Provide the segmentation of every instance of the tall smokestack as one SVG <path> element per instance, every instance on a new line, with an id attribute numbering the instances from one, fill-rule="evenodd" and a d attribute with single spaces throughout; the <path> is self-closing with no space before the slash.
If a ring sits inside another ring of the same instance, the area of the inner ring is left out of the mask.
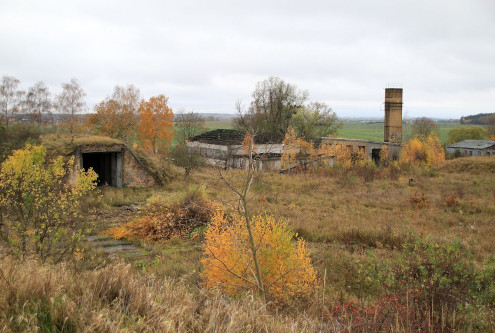
<path id="1" fill-rule="evenodd" d="M 402 120 L 403 88 L 385 88 L 385 116 L 384 139 L 385 142 L 402 142 Z"/>

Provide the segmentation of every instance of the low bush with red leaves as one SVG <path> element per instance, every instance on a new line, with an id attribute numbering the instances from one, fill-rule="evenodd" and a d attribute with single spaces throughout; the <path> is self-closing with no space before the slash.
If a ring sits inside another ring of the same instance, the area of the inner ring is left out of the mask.
<path id="1" fill-rule="evenodd" d="M 323 317 L 327 320 L 339 323 L 343 329 L 352 332 L 412 331 L 417 332 L 438 331 L 441 327 L 441 320 L 438 310 L 432 309 L 427 287 L 410 288 L 403 282 L 399 282 L 395 292 L 383 295 L 375 302 L 365 304 L 357 301 L 351 301 L 346 303 L 336 302 L 328 306 L 328 310 Z"/>

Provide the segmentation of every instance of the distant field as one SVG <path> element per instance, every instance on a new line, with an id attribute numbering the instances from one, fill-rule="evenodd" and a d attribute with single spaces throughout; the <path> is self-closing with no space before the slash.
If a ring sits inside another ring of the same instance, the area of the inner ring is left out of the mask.
<path id="1" fill-rule="evenodd" d="M 364 139 L 367 140 L 383 141 L 384 137 L 384 123 L 371 123 L 354 121 L 343 122 L 343 127 L 338 132 L 338 136 L 344 138 Z M 458 126 L 465 126 L 455 123 L 437 123 L 439 129 L 438 131 L 440 140 L 444 145 L 448 138 L 448 131 Z M 405 140 L 408 140 L 411 136 L 411 124 L 403 124 L 403 135 Z"/>
<path id="2" fill-rule="evenodd" d="M 205 127 L 211 130 L 216 129 L 231 129 L 232 127 L 232 122 L 230 121 L 206 121 L 205 123 Z"/>
<path id="3" fill-rule="evenodd" d="M 347 121 L 343 123 L 343 127 L 338 132 L 338 136 L 344 138 L 364 139 L 366 140 L 383 141 L 384 133 L 384 123 L 372 123 L 356 121 Z M 437 123 L 439 127 L 438 131 L 440 140 L 444 145 L 448 138 L 448 131 L 458 126 L 466 126 L 455 123 Z M 231 121 L 206 121 L 204 126 L 210 130 L 217 129 L 229 129 L 233 128 Z M 403 127 L 405 140 L 409 139 L 411 135 L 411 124 L 404 124 Z"/>

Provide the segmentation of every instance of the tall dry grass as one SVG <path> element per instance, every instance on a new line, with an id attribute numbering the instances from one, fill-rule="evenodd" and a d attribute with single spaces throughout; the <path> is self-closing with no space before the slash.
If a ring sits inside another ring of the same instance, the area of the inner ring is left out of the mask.
<path id="1" fill-rule="evenodd" d="M 294 316 L 272 313 L 260 302 L 252 297 L 237 299 L 230 299 L 218 294 L 208 295 L 197 289 L 191 289 L 179 280 L 140 274 L 127 265 L 122 263 L 90 271 L 76 272 L 68 264 L 52 265 L 43 265 L 35 260 L 19 262 L 7 257 L 0 257 L 0 330 L 4 332 L 33 331 L 94 332 L 117 332 L 124 331 L 157 332 L 301 332 L 316 331 L 322 324 L 301 312 Z"/>

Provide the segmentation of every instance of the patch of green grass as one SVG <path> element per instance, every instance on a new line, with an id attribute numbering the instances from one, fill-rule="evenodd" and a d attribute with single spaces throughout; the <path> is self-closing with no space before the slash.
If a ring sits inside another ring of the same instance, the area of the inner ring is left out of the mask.
<path id="1" fill-rule="evenodd" d="M 144 204 L 148 198 L 152 195 L 154 191 L 149 188 L 138 188 L 126 187 L 122 188 L 108 187 L 101 188 L 102 198 L 101 198 L 103 205 L 111 207 L 117 207 L 133 205 Z"/>
<path id="2" fill-rule="evenodd" d="M 204 126 L 210 130 L 217 129 L 231 129 L 233 128 L 232 123 L 231 121 L 206 121 Z"/>
<path id="3" fill-rule="evenodd" d="M 383 141 L 384 137 L 384 122 L 375 122 L 347 121 L 343 123 L 343 127 L 338 132 L 338 137 L 353 139 L 360 139 L 378 141 Z M 448 132 L 452 129 L 459 126 L 465 126 L 457 123 L 443 122 L 437 122 L 438 128 L 437 133 L 442 144 L 445 144 L 448 138 Z M 403 135 L 404 141 L 409 139 L 411 136 L 411 132 L 412 124 L 408 123 L 409 124 L 403 124 Z"/>

